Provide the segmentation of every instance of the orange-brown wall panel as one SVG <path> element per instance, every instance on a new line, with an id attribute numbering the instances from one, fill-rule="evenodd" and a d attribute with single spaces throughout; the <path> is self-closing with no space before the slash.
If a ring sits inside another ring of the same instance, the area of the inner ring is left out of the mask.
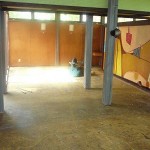
<path id="1" fill-rule="evenodd" d="M 101 26 L 98 24 L 94 24 L 93 27 L 93 46 L 92 47 L 93 51 L 100 51 L 100 46 L 101 42 L 100 44 L 101 38 Z"/>
<path id="2" fill-rule="evenodd" d="M 45 31 L 42 31 L 41 28 L 41 23 L 37 22 L 32 22 L 31 25 L 31 35 L 30 39 L 31 39 L 30 45 L 31 43 L 30 50 L 30 61 L 31 65 L 36 66 L 40 66 L 54 65 L 55 61 L 55 28 L 55 24 L 53 23 L 44 23 L 46 24 L 46 28 Z"/>
<path id="3" fill-rule="evenodd" d="M 60 64 L 63 65 L 67 65 L 69 64 L 69 60 L 70 62 L 74 56 L 75 57 L 80 61 L 83 61 L 84 59 L 84 55 L 85 33 L 85 25 L 83 24 L 73 24 L 74 26 L 74 31 L 69 31 L 69 23 L 61 23 L 60 26 Z"/>
<path id="4" fill-rule="evenodd" d="M 44 23 L 46 24 L 46 28 L 45 31 L 42 31 L 41 28 L 41 23 L 39 22 L 19 21 L 11 21 L 9 22 L 10 50 L 10 66 L 45 66 L 54 65 L 55 61 L 55 33 L 56 35 L 55 23 Z M 18 61 L 19 59 L 20 61 L 20 62 Z"/>
<path id="5" fill-rule="evenodd" d="M 47 26 L 49 32 L 47 32 L 48 35 L 47 36 L 51 39 L 49 40 L 48 38 L 47 42 L 48 50 L 48 54 L 50 59 L 49 60 L 50 64 L 53 65 L 55 64 L 55 55 L 56 41 L 56 24 L 54 23 L 52 23 Z"/>
<path id="6" fill-rule="evenodd" d="M 47 22 L 45 31 L 41 31 L 41 22 L 29 21 L 9 21 L 9 25 L 10 47 L 10 66 L 45 66 L 54 65 L 55 63 L 55 56 L 56 30 L 56 26 L 55 22 Z M 74 56 L 75 57 L 80 61 L 84 61 L 84 56 L 85 36 L 85 24 L 83 23 L 73 23 L 74 29 L 73 31 L 69 31 L 69 26 L 73 24 L 61 22 L 59 28 L 60 26 L 60 39 L 59 43 L 60 53 L 59 57 L 60 61 L 60 65 L 68 65 Z M 104 27 L 98 24 L 94 24 L 93 33 L 93 51 L 99 51 L 97 52 L 103 51 L 104 29 Z M 93 64 L 98 66 L 100 57 L 93 57 Z"/>
<path id="7" fill-rule="evenodd" d="M 9 60 L 10 66 L 28 66 L 30 62 L 28 55 L 29 54 L 30 44 L 30 22 L 24 22 L 10 21 L 9 24 L 9 40 L 10 52 L 10 56 L 9 54 L 10 59 Z"/>
<path id="8" fill-rule="evenodd" d="M 103 54 L 104 43 L 104 38 L 105 30 L 104 26 L 103 26 L 99 24 L 94 24 L 93 27 L 93 44 L 92 48 L 93 52 L 101 52 Z M 102 62 L 104 61 L 101 59 L 103 59 L 103 55 L 102 56 L 102 57 L 96 56 L 92 56 L 92 65 L 95 66 L 99 65 L 101 62 L 101 68 L 103 64 Z"/>

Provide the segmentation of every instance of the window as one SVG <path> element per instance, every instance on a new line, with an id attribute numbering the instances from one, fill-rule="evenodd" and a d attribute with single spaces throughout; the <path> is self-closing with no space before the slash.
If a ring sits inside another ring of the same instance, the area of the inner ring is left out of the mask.
<path id="1" fill-rule="evenodd" d="M 101 16 L 93 16 L 93 22 L 100 22 L 101 20 Z"/>
<path id="2" fill-rule="evenodd" d="M 86 15 L 82 15 L 82 21 L 85 22 L 86 22 Z"/>
<path id="3" fill-rule="evenodd" d="M 146 19 L 134 19 L 137 21 L 148 20 Z"/>
<path id="4" fill-rule="evenodd" d="M 118 22 L 129 22 L 133 21 L 133 18 L 123 18 L 119 17 L 118 20 Z"/>
<path id="5" fill-rule="evenodd" d="M 38 12 L 34 12 L 34 19 L 39 20 L 55 20 L 55 13 L 48 13 Z"/>
<path id="6" fill-rule="evenodd" d="M 9 18 L 14 19 L 31 19 L 31 12 L 27 12 L 17 11 L 9 11 Z"/>
<path id="7" fill-rule="evenodd" d="M 118 22 L 129 22 L 133 21 L 133 18 L 125 18 L 119 17 L 118 20 Z M 107 17 L 105 17 L 105 24 L 107 24 Z"/>
<path id="8" fill-rule="evenodd" d="M 60 14 L 60 20 L 63 21 L 80 21 L 80 15 L 72 14 Z"/>
<path id="9" fill-rule="evenodd" d="M 100 22 L 101 20 L 101 16 L 93 16 L 93 22 Z M 86 15 L 82 15 L 82 21 L 85 22 L 86 22 Z"/>
<path id="10" fill-rule="evenodd" d="M 106 16 L 104 20 L 105 24 L 107 24 L 107 18 Z"/>

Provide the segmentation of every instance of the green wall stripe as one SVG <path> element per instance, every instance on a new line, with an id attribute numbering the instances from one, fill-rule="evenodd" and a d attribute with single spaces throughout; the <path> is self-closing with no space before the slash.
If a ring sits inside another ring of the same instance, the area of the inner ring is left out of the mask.
<path id="1" fill-rule="evenodd" d="M 107 8 L 108 4 L 108 0 L 4 0 L 2 1 L 9 2 L 22 2 L 26 3 L 43 4 L 55 5 L 70 6 L 84 7 L 101 8 Z M 150 12 L 150 0 L 119 0 L 119 4 L 118 8 L 124 10 L 128 10 L 143 11 Z"/>

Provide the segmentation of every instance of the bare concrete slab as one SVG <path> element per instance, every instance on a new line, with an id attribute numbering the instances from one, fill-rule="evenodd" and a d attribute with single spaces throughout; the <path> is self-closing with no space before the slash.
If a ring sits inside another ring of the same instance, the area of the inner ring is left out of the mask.
<path id="1" fill-rule="evenodd" d="M 93 68 L 92 83 L 92 88 L 86 91 L 83 87 L 83 77 L 75 78 L 70 77 L 67 71 L 62 71 L 61 68 L 43 67 L 41 68 L 11 68 L 10 73 L 9 87 L 8 88 L 9 93 L 5 97 L 5 113 L 0 115 L 0 149 L 3 150 L 78 150 L 150 150 L 150 94 L 142 91 L 116 78 L 113 81 L 113 101 L 112 106 L 105 106 L 101 103 L 102 99 L 103 72 L 98 68 Z M 65 74 L 62 80 L 58 77 L 63 76 L 62 72 L 65 72 L 68 76 L 65 80 Z M 54 70 L 58 73 L 59 68 L 61 71 L 58 76 L 54 75 Z M 57 79 L 57 80 L 50 79 L 48 77 Z"/>

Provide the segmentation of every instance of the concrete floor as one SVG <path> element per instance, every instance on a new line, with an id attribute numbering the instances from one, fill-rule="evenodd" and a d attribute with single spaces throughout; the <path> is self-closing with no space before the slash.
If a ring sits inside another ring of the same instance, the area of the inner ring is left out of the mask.
<path id="1" fill-rule="evenodd" d="M 60 80 L 59 77 L 53 74 L 58 79 L 55 81 L 47 78 L 47 73 L 50 77 L 50 72 L 54 69 L 45 67 L 42 74 L 41 68 L 30 68 L 19 68 L 19 70 L 12 68 L 10 73 L 9 88 L 8 86 L 9 93 L 5 97 L 5 113 L 0 115 L 0 150 L 150 150 L 150 94 L 142 91 L 116 78 L 113 81 L 113 101 L 112 106 L 103 106 L 101 102 L 102 94 L 102 88 L 103 74 L 100 69 L 94 68 L 95 74 L 92 78 L 92 89 L 86 91 L 83 87 L 83 77 L 77 78 L 72 78 L 68 76 L 67 79 Z M 62 73 L 62 69 L 59 75 L 63 76 Z M 54 70 L 58 73 L 59 69 Z M 66 73 L 63 78 L 67 75 Z M 31 79 L 27 81 L 30 77 Z"/>

